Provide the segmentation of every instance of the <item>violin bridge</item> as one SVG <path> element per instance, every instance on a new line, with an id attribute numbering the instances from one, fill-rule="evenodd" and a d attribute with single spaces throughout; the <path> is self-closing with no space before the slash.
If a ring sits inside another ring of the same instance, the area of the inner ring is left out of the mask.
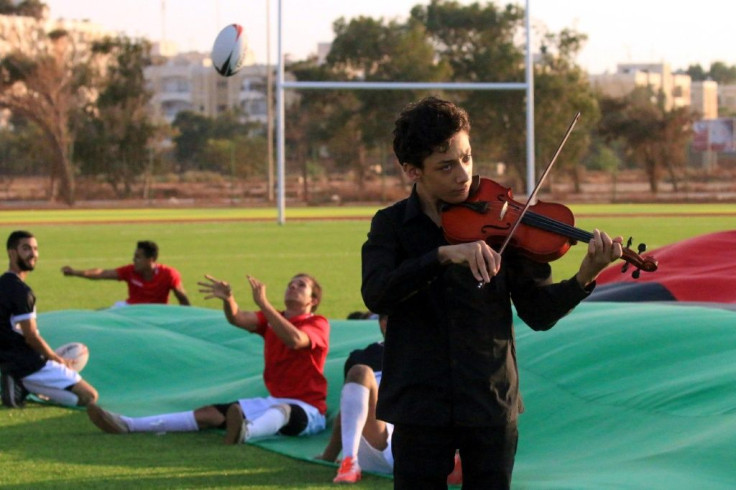
<path id="1" fill-rule="evenodd" d="M 499 220 L 502 220 L 507 212 L 508 208 L 508 201 L 505 201 L 500 211 L 499 216 Z"/>

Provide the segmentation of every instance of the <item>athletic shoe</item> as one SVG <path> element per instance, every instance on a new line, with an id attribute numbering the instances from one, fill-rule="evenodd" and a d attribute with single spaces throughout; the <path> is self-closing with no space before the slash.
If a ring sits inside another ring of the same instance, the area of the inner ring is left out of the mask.
<path id="1" fill-rule="evenodd" d="M 122 419 L 120 415 L 106 411 L 94 403 L 89 403 L 87 406 L 87 414 L 92 423 L 105 432 L 112 434 L 118 434 L 129 433 L 130 431 L 126 423 Z"/>
<path id="2" fill-rule="evenodd" d="M 348 456 L 343 459 L 339 468 L 336 476 L 333 480 L 334 483 L 355 483 L 361 480 L 362 474 L 360 466 L 355 458 Z"/>
<path id="3" fill-rule="evenodd" d="M 235 402 L 230 405 L 226 413 L 226 433 L 224 441 L 225 445 L 232 445 L 245 443 L 250 439 L 249 428 L 250 421 L 246 419 L 239 403 Z"/>
<path id="4" fill-rule="evenodd" d="M 447 482 L 448 485 L 462 485 L 462 469 L 461 460 L 459 455 L 456 451 L 454 462 L 454 467 L 452 472 L 448 475 Z"/>
<path id="5" fill-rule="evenodd" d="M 2 404 L 7 407 L 12 408 L 19 408 L 25 406 L 25 400 L 29 393 L 24 387 L 23 383 L 8 373 L 3 372 L 0 376 L 0 387 Z"/>

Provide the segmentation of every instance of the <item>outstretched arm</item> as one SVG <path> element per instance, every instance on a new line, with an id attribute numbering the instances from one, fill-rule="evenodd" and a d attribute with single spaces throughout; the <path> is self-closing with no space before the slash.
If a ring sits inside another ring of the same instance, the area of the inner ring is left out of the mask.
<path id="1" fill-rule="evenodd" d="M 255 331 L 258 326 L 256 312 L 240 310 L 238 305 L 232 293 L 232 289 L 228 282 L 219 280 L 209 275 L 204 275 L 208 282 L 200 282 L 196 283 L 200 286 L 199 292 L 205 294 L 205 299 L 220 298 L 223 302 L 223 310 L 229 323 L 237 327 L 242 328 L 251 332 Z"/>
<path id="2" fill-rule="evenodd" d="M 69 266 L 65 266 L 60 269 L 64 276 L 69 276 L 80 277 L 88 279 L 107 279 L 118 280 L 118 272 L 114 269 L 103 269 L 99 268 L 85 269 L 74 269 Z"/>

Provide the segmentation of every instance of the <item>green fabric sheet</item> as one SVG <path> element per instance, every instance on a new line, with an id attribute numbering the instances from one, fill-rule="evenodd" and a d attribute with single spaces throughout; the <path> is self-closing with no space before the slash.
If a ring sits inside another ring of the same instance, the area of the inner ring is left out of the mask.
<path id="1" fill-rule="evenodd" d="M 736 488 L 736 350 L 736 311 L 706 306 L 671 303 L 583 303 L 549 332 L 533 332 L 517 318 L 516 327 L 522 393 L 526 409 L 520 420 L 520 442 L 512 487 L 520 489 L 663 488 Z M 90 360 L 82 375 L 100 391 L 100 404 L 109 410 L 134 416 L 192 409 L 207 404 L 266 394 L 262 379 L 262 339 L 227 324 L 220 310 L 191 307 L 147 305 L 97 311 L 62 311 L 39 314 L 39 329 L 53 347 L 72 341 L 84 342 L 90 348 Z M 376 320 L 331 320 L 331 346 L 326 369 L 329 385 L 329 421 L 338 410 L 343 364 L 349 352 L 381 338 Z M 329 438 L 329 429 L 322 434 L 307 438 L 272 437 L 254 444 L 305 461 L 320 453 Z"/>

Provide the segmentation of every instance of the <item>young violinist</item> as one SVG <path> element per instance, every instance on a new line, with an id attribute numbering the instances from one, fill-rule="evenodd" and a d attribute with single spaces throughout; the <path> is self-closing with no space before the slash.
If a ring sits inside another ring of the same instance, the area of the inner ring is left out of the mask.
<path id="1" fill-rule="evenodd" d="M 430 96 L 406 107 L 395 122 L 393 149 L 405 175 L 414 184 L 409 197 L 375 213 L 367 239 L 362 248 L 362 294 L 366 306 L 373 312 L 389 315 L 376 417 L 393 424 L 394 489 L 446 488 L 447 475 L 452 471 L 456 448 L 460 453 L 465 488 L 510 488 L 518 437 L 517 418 L 522 411 L 512 320 L 512 302 L 522 320 L 534 330 L 547 330 L 592 292 L 597 274 L 622 254 L 622 237 L 613 238 L 595 229 L 579 269 L 573 278 L 552 284 L 550 265 L 529 260 L 510 248 L 500 255 L 483 241 L 450 245 L 442 233 L 440 207 L 443 203 L 458 204 L 468 199 L 473 171 L 469 117 L 463 109 L 450 102 Z"/>

